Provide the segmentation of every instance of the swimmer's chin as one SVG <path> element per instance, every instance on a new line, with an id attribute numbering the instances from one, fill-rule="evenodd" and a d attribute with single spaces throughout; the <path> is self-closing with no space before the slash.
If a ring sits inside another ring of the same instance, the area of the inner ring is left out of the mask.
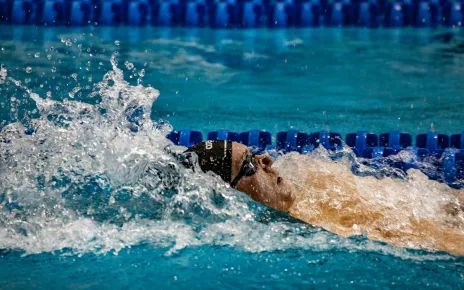
<path id="1" fill-rule="evenodd" d="M 288 183 L 284 180 L 282 180 L 280 184 L 281 186 L 285 187 L 285 196 L 282 203 L 283 207 L 281 210 L 285 212 L 290 212 L 291 209 L 294 205 L 296 201 L 296 192 L 294 187 L 292 184 Z"/>

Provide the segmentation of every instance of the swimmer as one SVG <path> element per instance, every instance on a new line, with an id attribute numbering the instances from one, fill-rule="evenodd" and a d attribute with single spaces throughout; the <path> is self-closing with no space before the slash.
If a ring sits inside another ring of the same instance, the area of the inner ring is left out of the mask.
<path id="1" fill-rule="evenodd" d="M 187 167 L 191 167 L 197 163 L 204 172 L 211 171 L 217 174 L 233 188 L 249 195 L 252 199 L 277 210 L 287 212 L 295 200 L 295 194 L 291 186 L 280 176 L 278 171 L 272 168 L 273 160 L 270 156 L 252 154 L 245 145 L 234 142 L 211 140 L 194 145 L 183 154 L 184 164 Z"/>
<path id="2" fill-rule="evenodd" d="M 292 153 L 279 158 L 279 165 L 282 175 L 273 167 L 273 159 L 268 156 L 252 154 L 245 145 L 233 142 L 221 141 L 208 141 L 194 145 L 184 152 L 184 166 L 193 168 L 197 163 L 203 172 L 211 171 L 217 174 L 235 189 L 249 195 L 252 199 L 277 210 L 289 213 L 293 217 L 343 236 L 366 235 L 369 239 L 382 241 L 394 246 L 435 251 L 445 251 L 454 255 L 464 255 L 464 191 L 450 188 L 445 184 L 430 180 L 418 170 L 408 170 L 408 180 L 399 180 L 391 178 L 378 179 L 373 177 L 362 177 L 354 175 L 346 164 L 317 159 L 310 156 Z"/>

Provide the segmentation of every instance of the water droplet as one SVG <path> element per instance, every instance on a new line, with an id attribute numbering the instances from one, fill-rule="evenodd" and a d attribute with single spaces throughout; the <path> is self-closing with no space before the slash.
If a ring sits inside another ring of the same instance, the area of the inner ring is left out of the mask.
<path id="1" fill-rule="evenodd" d="M 74 73 L 70 76 L 76 81 L 77 81 L 77 75 L 78 74 Z"/>
<path id="2" fill-rule="evenodd" d="M 51 60 L 52 56 L 51 54 L 48 54 L 47 57 L 48 60 Z"/>
<path id="3" fill-rule="evenodd" d="M 134 69 L 134 65 L 131 63 L 127 61 L 124 63 L 127 69 L 130 70 Z"/>
<path id="4" fill-rule="evenodd" d="M 30 74 L 32 72 L 32 68 L 30 67 L 28 67 L 24 70 L 26 70 L 26 73 Z"/>
<path id="5" fill-rule="evenodd" d="M 143 69 L 137 74 L 141 77 L 144 77 L 145 75 L 145 70 Z"/>
<path id="6" fill-rule="evenodd" d="M 69 40 L 66 40 L 65 44 L 67 45 L 65 46 L 69 46 L 67 47 L 72 46 L 72 42 L 68 39 Z"/>
<path id="7" fill-rule="evenodd" d="M 51 98 L 52 94 L 51 91 L 48 91 L 46 94 L 47 98 Z"/>
<path id="8" fill-rule="evenodd" d="M 36 52 L 38 53 L 35 53 L 34 57 L 35 55 L 35 58 L 39 58 L 40 56 L 40 52 Z"/>
<path id="9" fill-rule="evenodd" d="M 51 70 L 54 74 L 56 71 L 56 67 L 52 67 Z"/>
<path id="10" fill-rule="evenodd" d="M 6 67 L 2 64 L 0 66 L 0 84 L 6 83 L 5 82 L 7 74 L 7 71 Z"/>
<path id="11" fill-rule="evenodd" d="M 118 46 L 120 45 L 120 41 L 118 40 L 117 40 L 113 43 Z"/>

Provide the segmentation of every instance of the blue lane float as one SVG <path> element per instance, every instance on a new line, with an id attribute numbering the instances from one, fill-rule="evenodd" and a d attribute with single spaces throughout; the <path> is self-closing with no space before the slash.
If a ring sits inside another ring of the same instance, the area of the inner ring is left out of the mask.
<path id="1" fill-rule="evenodd" d="M 176 145 L 188 147 L 190 147 L 203 141 L 203 137 L 201 132 L 197 131 L 189 130 L 181 130 L 179 131 L 174 131 L 167 135 L 167 138 L 171 141 Z"/>
<path id="2" fill-rule="evenodd" d="M 255 148 L 262 151 L 268 149 L 272 148 L 272 137 L 270 133 L 268 132 L 256 130 L 240 133 L 239 137 L 241 143 L 246 145 L 249 147 Z"/>
<path id="3" fill-rule="evenodd" d="M 378 26 L 377 17 L 378 5 L 376 1 L 368 1 L 354 4 L 353 11 L 354 25 L 356 26 L 373 28 Z"/>
<path id="4" fill-rule="evenodd" d="M 86 25 L 91 23 L 94 18 L 94 11 L 95 9 L 90 0 L 86 0 L 78 1 L 80 0 L 75 0 L 70 3 L 70 9 L 69 20 L 68 24 L 71 26 L 81 26 Z"/>
<path id="5" fill-rule="evenodd" d="M 399 151 L 403 150 L 412 146 L 412 136 L 407 133 L 396 131 L 393 132 L 380 134 L 379 139 L 380 148 L 383 148 L 382 156 L 385 157 L 399 153 Z"/>
<path id="6" fill-rule="evenodd" d="M 351 133 L 346 135 L 346 142 L 347 146 L 351 147 L 356 156 L 364 158 L 373 158 L 378 156 L 383 153 L 379 150 L 378 143 L 378 138 L 376 134 L 369 133 L 366 131 L 359 131 L 356 133 Z"/>
<path id="7" fill-rule="evenodd" d="M 288 152 L 295 151 L 302 152 L 302 150 L 308 150 L 309 142 L 309 136 L 307 133 L 301 132 L 295 130 L 291 130 L 287 132 L 279 132 L 276 139 L 277 143 L 276 149 L 284 152 Z"/>
<path id="8" fill-rule="evenodd" d="M 444 24 L 448 26 L 462 26 L 464 17 L 463 10 L 463 1 L 446 1 L 443 8 L 443 14 Z"/>
<path id="9" fill-rule="evenodd" d="M 212 28 L 228 28 L 236 26 L 238 16 L 237 3 L 235 0 L 226 0 L 224 1 L 218 1 L 211 6 L 211 20 L 210 18 Z"/>
<path id="10" fill-rule="evenodd" d="M 234 132 L 231 132 L 227 130 L 221 130 L 217 131 L 208 133 L 208 140 L 225 140 L 235 142 L 241 142 L 241 140 L 239 134 Z"/>
<path id="11" fill-rule="evenodd" d="M 11 19 L 11 24 L 39 24 L 41 20 L 39 16 L 39 3 L 32 0 L 22 0 L 20 1 L 16 1 L 12 2 L 11 7 L 11 15 L 4 16 Z"/>
<path id="12" fill-rule="evenodd" d="M 404 150 L 414 155 L 410 160 L 398 162 L 392 165 L 406 170 L 410 168 L 418 168 L 416 162 L 426 162 L 433 163 L 443 171 L 444 180 L 450 184 L 458 180 L 464 180 L 464 133 L 449 135 L 433 132 L 426 133 L 417 135 L 413 145 L 413 136 L 405 132 L 395 131 L 378 135 L 367 131 L 360 131 L 347 134 L 344 140 L 346 145 L 351 148 L 357 157 L 366 159 L 379 160 L 399 153 Z M 207 134 L 207 140 L 227 140 L 241 143 L 250 147 L 253 152 L 275 151 L 281 154 L 296 152 L 303 154 L 309 153 L 321 146 L 328 150 L 336 152 L 343 150 L 343 140 L 341 134 L 327 131 L 307 133 L 296 130 L 292 130 L 277 133 L 274 145 L 270 132 L 255 130 L 239 133 L 226 130 L 213 131 Z M 188 147 L 204 141 L 201 131 L 180 130 L 172 132 L 166 137 L 176 145 Z"/>
<path id="13" fill-rule="evenodd" d="M 312 0 L 308 1 L 304 1 L 300 2 L 295 5 L 295 27 L 316 27 L 320 25 L 321 11 L 322 13 L 321 6 L 319 0 Z"/>
<path id="14" fill-rule="evenodd" d="M 42 21 L 44 25 L 65 25 L 67 20 L 66 13 L 66 1 L 64 0 L 44 0 L 43 4 L 42 17 Z"/>
<path id="15" fill-rule="evenodd" d="M 209 8 L 205 0 L 195 0 L 193 1 L 186 1 L 182 4 L 181 9 L 183 16 L 183 21 L 182 25 L 188 27 L 205 27 L 209 25 Z"/>
<path id="16" fill-rule="evenodd" d="M 225 28 L 248 28 L 267 27 L 274 28 L 327 26 L 394 27 L 435 27 L 439 25 L 460 27 L 464 25 L 464 0 L 330 0 L 219 0 L 215 1 L 209 0 L 0 0 L 0 23 L 5 24 L 66 25 L 70 26 L 93 25 L 106 25 L 111 26 L 122 25 L 143 26 L 147 25 Z"/>
<path id="17" fill-rule="evenodd" d="M 152 11 L 152 8 L 148 0 L 140 0 L 138 1 L 130 1 L 127 5 L 127 13 L 128 11 L 127 23 L 128 25 L 137 26 L 142 26 L 150 24 Z"/>

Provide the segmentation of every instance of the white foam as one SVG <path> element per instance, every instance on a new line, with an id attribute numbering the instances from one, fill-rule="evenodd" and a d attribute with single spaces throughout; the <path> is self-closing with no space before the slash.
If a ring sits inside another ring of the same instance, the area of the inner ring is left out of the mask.
<path id="1" fill-rule="evenodd" d="M 371 238 L 399 246 L 429 250 L 443 250 L 462 255 L 463 250 L 458 247 L 464 244 L 464 214 L 461 203 L 464 196 L 464 191 L 451 189 L 445 184 L 431 180 L 417 169 L 410 169 L 407 173 L 407 178 L 402 179 L 387 177 L 378 179 L 371 176 L 359 177 L 354 175 L 350 169 L 350 163 L 346 160 L 332 162 L 327 157 L 316 154 L 309 156 L 294 154 L 288 154 L 276 162 L 276 167 L 281 170 L 281 174 L 295 186 L 297 194 L 297 201 L 293 209 L 292 214 L 306 221 L 325 228 L 330 231 L 347 236 L 365 234 Z"/>
<path id="2" fill-rule="evenodd" d="M 182 167 L 164 148 L 171 143 L 164 137 L 173 128 L 166 122 L 156 123 L 149 118 L 152 104 L 160 93 L 151 87 L 129 85 L 113 56 L 112 61 L 113 69 L 106 74 L 101 82 L 95 84 L 91 95 L 101 97 L 101 104 L 91 105 L 76 101 L 57 102 L 32 93 L 20 82 L 13 80 L 19 86 L 27 91 L 41 113 L 40 118 L 32 122 L 35 132 L 31 135 L 24 134 L 25 128 L 19 123 L 8 124 L 0 134 L 0 194 L 0 248 L 19 250 L 29 254 L 70 250 L 78 254 L 90 253 L 102 254 L 144 243 L 157 247 L 167 247 L 169 254 L 187 247 L 202 245 L 230 246 L 246 251 L 254 252 L 297 249 L 324 251 L 341 248 L 356 251 L 374 251 L 414 259 L 449 259 L 451 256 L 436 254 L 424 255 L 388 246 L 364 239 L 347 239 L 310 226 L 286 221 L 260 221 L 265 207 L 257 204 L 244 194 L 231 189 L 215 175 L 195 173 Z M 425 204 L 419 214 L 433 215 L 434 204 Z M 421 192 L 423 187 L 419 184 L 411 187 L 410 191 Z M 429 196 L 433 202 L 439 202 L 439 197 Z M 173 151 L 180 152 L 184 149 L 174 147 Z M 409 198 L 405 202 L 416 201 Z"/>

